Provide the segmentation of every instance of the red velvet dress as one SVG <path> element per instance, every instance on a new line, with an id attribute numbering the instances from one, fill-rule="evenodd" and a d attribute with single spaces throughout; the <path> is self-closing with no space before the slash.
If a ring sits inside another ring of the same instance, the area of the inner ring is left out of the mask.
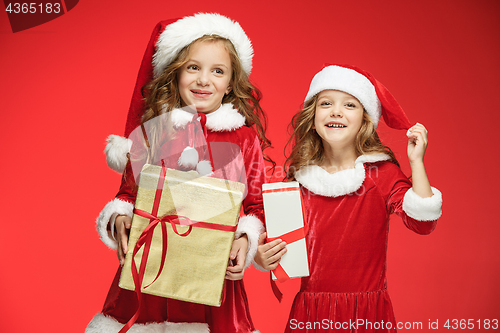
<path id="1" fill-rule="evenodd" d="M 440 214 L 440 202 L 434 205 L 439 207 L 431 217 L 432 221 L 422 221 L 409 217 L 403 208 L 403 202 L 408 201 L 412 209 L 426 209 L 418 201 L 413 204 L 405 195 L 412 185 L 408 179 L 395 164 L 384 160 L 387 156 L 380 154 L 369 157 L 363 156 L 358 158 L 355 169 L 341 171 L 334 174 L 329 174 L 318 166 L 309 166 L 300 170 L 296 177 L 300 184 L 309 225 L 309 231 L 306 237 L 310 268 L 310 276 L 302 278 L 300 291 L 295 297 L 285 332 L 328 332 L 332 331 L 353 332 L 395 332 L 396 323 L 390 298 L 387 290 L 386 271 L 387 246 L 390 214 L 396 213 L 410 230 L 420 234 L 429 234 L 436 226 L 436 220 Z M 351 324 L 360 319 L 373 324 L 360 325 L 356 326 Z M 438 199 L 436 195 L 430 201 L 440 200 L 440 193 Z"/>
<path id="2" fill-rule="evenodd" d="M 222 110 L 218 115 L 209 117 L 207 139 L 212 149 L 214 168 L 214 177 L 247 183 L 247 192 L 242 205 L 245 216 L 262 228 L 263 214 L 261 187 L 265 180 L 264 163 L 259 140 L 256 133 L 252 128 L 238 125 L 225 125 L 221 128 L 217 128 L 216 124 L 209 121 L 219 117 L 227 111 Z M 225 280 L 225 298 L 220 307 L 215 307 L 175 300 L 151 295 L 143 294 L 143 308 L 134 326 L 143 327 L 139 324 L 164 323 L 207 323 L 211 332 L 216 333 L 232 332 L 237 333 L 247 333 L 256 331 L 250 316 L 247 298 L 242 280 L 238 281 Z M 119 288 L 118 284 L 122 268 L 119 268 L 108 293 L 102 312 L 105 317 L 101 315 L 96 316 L 90 326 L 95 326 L 106 319 L 113 318 L 124 325 L 134 314 L 138 306 L 135 292 Z M 127 179 L 123 180 L 116 200 L 121 200 L 132 204 L 135 200 L 136 192 L 134 179 L 129 162 L 127 166 Z M 165 160 L 167 167 L 179 169 L 178 160 L 180 154 L 187 144 L 182 140 L 174 140 L 169 143 L 170 147 L 161 147 L 175 153 L 171 157 Z M 258 227 L 254 235 L 249 235 L 250 231 L 242 231 L 248 235 L 249 241 L 249 247 L 256 247 L 256 239 L 261 231 Z M 197 328 L 191 328 L 187 325 L 181 332 L 198 332 Z M 180 128 L 183 129 L 185 115 L 181 114 Z M 226 117 L 234 117 L 233 113 L 222 117 L 224 122 L 228 121 Z M 251 262 L 253 258 L 247 258 L 247 265 Z M 203 155 L 200 151 L 200 161 Z M 179 122 L 177 116 L 175 120 Z"/>

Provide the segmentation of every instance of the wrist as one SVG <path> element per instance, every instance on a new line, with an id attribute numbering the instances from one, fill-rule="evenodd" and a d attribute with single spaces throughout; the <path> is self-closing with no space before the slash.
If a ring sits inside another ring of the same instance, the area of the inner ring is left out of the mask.
<path id="1" fill-rule="evenodd" d="M 423 168 L 424 166 L 423 157 L 422 159 L 410 160 L 409 159 L 410 166 L 412 169 L 415 168 Z"/>

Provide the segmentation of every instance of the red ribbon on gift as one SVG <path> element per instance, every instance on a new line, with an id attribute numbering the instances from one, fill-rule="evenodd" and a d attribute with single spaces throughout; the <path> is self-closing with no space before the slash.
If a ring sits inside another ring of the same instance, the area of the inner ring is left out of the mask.
<path id="1" fill-rule="evenodd" d="M 194 221 L 185 216 L 173 215 L 169 215 L 159 218 L 157 216 L 166 173 L 164 161 L 162 159 L 162 168 L 159 179 L 151 214 L 140 209 L 134 209 L 134 214 L 150 219 L 150 222 L 141 234 L 134 248 L 132 258 L 133 258 L 144 244 L 144 249 L 142 254 L 140 267 L 138 272 L 135 260 L 132 260 L 132 273 L 136 292 L 138 299 L 138 308 L 136 312 L 126 324 L 118 333 L 124 333 L 128 331 L 138 318 L 142 305 L 142 295 L 141 288 L 154 232 L 157 225 L 160 224 L 162 229 L 162 256 L 160 268 L 155 278 L 151 283 L 144 287 L 144 289 L 153 284 L 161 274 L 163 270 L 167 252 L 167 229 L 166 224 L 170 223 L 175 233 L 182 237 L 186 237 L 191 233 L 193 226 L 208 229 L 235 232 L 237 228 L 236 226 L 221 225 L 198 221 Z M 189 226 L 189 229 L 184 233 L 179 233 L 177 229 L 177 225 Z"/>
<path id="2" fill-rule="evenodd" d="M 308 231 L 308 226 L 304 204 L 301 191 L 299 187 L 287 187 L 289 188 L 284 188 L 264 190 L 263 193 L 287 192 L 288 191 L 299 191 L 304 221 L 304 226 L 300 228 L 284 234 L 279 237 L 266 238 L 266 243 L 270 242 L 277 239 L 280 239 L 288 244 L 295 242 L 301 239 L 304 239 Z M 278 264 L 278 266 L 272 271 L 280 283 L 287 282 L 290 278 L 281 265 L 282 264 Z M 275 282 L 272 278 L 272 274 L 270 274 L 271 287 L 276 298 L 281 302 L 283 295 L 279 289 Z"/>

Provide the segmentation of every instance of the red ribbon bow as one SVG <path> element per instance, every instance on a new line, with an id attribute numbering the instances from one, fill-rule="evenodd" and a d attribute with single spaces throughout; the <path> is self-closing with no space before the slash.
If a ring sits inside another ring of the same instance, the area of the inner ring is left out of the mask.
<path id="1" fill-rule="evenodd" d="M 138 209 L 134 209 L 134 214 L 150 219 L 150 222 L 141 234 L 134 248 L 132 258 L 133 258 L 144 244 L 144 250 L 141 259 L 140 267 L 138 272 L 135 260 L 132 259 L 132 273 L 136 292 L 138 299 L 138 308 L 136 312 L 126 324 L 118 333 L 124 333 L 128 331 L 138 318 L 142 305 L 142 295 L 141 288 L 154 232 L 157 225 L 160 224 L 162 229 L 162 256 L 160 268 L 154 280 L 143 288 L 146 288 L 153 284 L 161 274 L 163 270 L 167 252 L 167 229 L 166 224 L 170 223 L 175 233 L 182 237 L 186 237 L 191 233 L 193 226 L 209 229 L 216 230 L 235 232 L 238 227 L 234 226 L 222 225 L 198 221 L 194 221 L 185 216 L 173 215 L 168 215 L 161 218 L 157 217 L 164 182 L 166 174 L 166 167 L 162 159 L 162 167 L 153 204 L 153 208 L 151 213 Z M 177 225 L 189 226 L 189 229 L 183 233 L 179 233 L 177 229 Z"/>

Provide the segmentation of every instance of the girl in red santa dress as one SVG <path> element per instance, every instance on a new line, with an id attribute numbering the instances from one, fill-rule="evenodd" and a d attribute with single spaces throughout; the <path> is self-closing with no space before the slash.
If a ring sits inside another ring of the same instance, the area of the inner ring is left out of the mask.
<path id="1" fill-rule="evenodd" d="M 411 126 L 404 112 L 389 91 L 366 71 L 348 65 L 329 65 L 314 76 L 302 109 L 293 118 L 291 125 L 293 129 L 291 154 L 287 159 L 287 179 L 299 182 L 309 225 L 306 241 L 311 276 L 302 278 L 300 291 L 295 297 L 285 332 L 396 332 L 396 323 L 386 282 L 386 257 L 390 214 L 395 213 L 401 217 L 407 228 L 419 234 L 432 233 L 441 214 L 442 195 L 438 190 L 430 186 L 424 166 L 423 158 L 428 144 L 426 128 L 421 123 Z M 376 131 L 381 114 L 388 126 L 397 129 L 408 129 L 408 146 L 407 151 L 412 173 L 411 182 L 402 172 L 392 151 L 381 143 Z M 255 260 L 265 270 L 275 269 L 286 250 L 285 243 L 278 239 L 265 244 L 263 233 Z"/>
<path id="2" fill-rule="evenodd" d="M 260 189 L 265 177 L 262 149 L 271 144 L 265 136 L 265 116 L 259 104 L 260 93 L 248 80 L 252 65 L 253 49 L 250 41 L 238 23 L 218 14 L 198 14 L 177 20 L 163 21 L 155 27 L 143 59 L 128 116 L 125 134 L 126 138 L 110 135 L 106 149 L 108 164 L 117 171 L 124 172 L 120 189 L 115 199 L 106 205 L 97 220 L 97 228 L 103 242 L 112 249 L 116 249 L 119 261 L 123 266 L 128 240 L 127 232 L 130 228 L 137 190 L 136 179 L 138 168 L 131 163 L 134 147 L 144 145 L 140 134 L 137 142 L 130 139 L 134 133 L 141 133 L 141 124 L 149 128 L 148 138 L 152 153 L 149 164 L 159 164 L 166 146 L 171 153 L 164 161 L 168 168 L 184 170 L 197 170 L 200 174 L 247 183 L 247 192 L 242 204 L 244 215 L 240 218 L 229 258 L 235 264 L 226 268 L 225 295 L 220 308 L 143 294 L 140 313 L 128 332 L 187 332 L 242 333 L 257 332 L 251 319 L 246 295 L 242 280 L 244 271 L 251 263 L 256 252 L 259 234 L 263 232 L 263 209 Z M 88 325 L 86 332 L 119 332 L 139 308 L 136 292 L 122 289 L 118 285 L 121 272 L 121 266 L 113 281 L 101 313 L 97 314 Z M 187 132 L 196 118 L 203 119 L 204 138 L 211 148 L 211 161 L 202 158 L 200 148 L 186 142 L 179 133 Z M 170 140 L 162 141 L 165 137 L 155 133 L 151 121 L 169 115 L 165 128 L 172 128 Z"/>

